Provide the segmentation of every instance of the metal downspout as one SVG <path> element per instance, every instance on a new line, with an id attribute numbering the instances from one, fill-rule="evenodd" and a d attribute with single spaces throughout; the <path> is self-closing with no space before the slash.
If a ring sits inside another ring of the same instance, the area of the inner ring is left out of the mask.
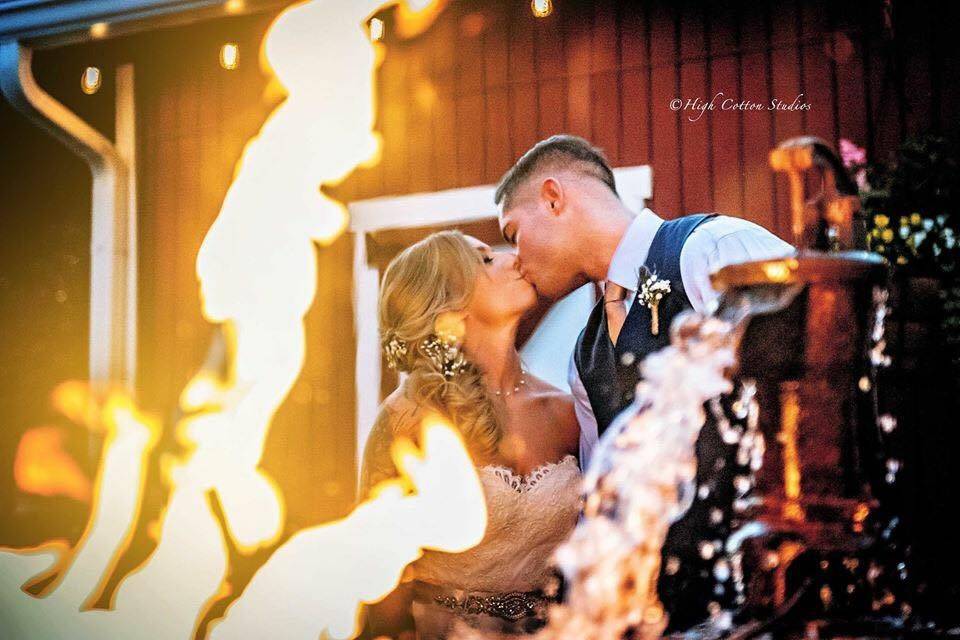
<path id="1" fill-rule="evenodd" d="M 132 391 L 135 373 L 136 305 L 136 253 L 134 144 L 133 89 L 133 65 L 125 65 L 117 70 L 117 144 L 113 143 L 41 88 L 36 81 L 32 69 L 32 50 L 17 41 L 0 42 L 0 91 L 13 106 L 31 121 L 65 144 L 71 151 L 85 160 L 91 169 L 92 185 L 91 294 L 89 376 L 95 384 L 120 384 Z"/>

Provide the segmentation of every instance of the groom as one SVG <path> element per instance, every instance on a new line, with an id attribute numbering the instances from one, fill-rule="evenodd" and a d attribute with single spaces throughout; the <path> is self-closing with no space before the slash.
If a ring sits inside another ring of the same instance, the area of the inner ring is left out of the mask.
<path id="1" fill-rule="evenodd" d="M 668 345 L 670 323 L 680 313 L 691 308 L 708 314 L 718 295 L 710 285 L 710 273 L 730 263 L 781 257 L 792 253 L 794 248 L 757 224 L 733 217 L 712 214 L 697 214 L 666 221 L 647 208 L 635 215 L 620 201 L 611 168 L 602 153 L 583 138 L 560 134 L 537 143 L 502 177 L 494 198 L 500 209 L 500 226 L 505 240 L 517 248 L 521 272 L 543 297 L 556 299 L 591 281 L 602 285 L 603 291 L 576 343 L 569 368 L 569 380 L 581 429 L 580 464 L 586 470 L 595 445 L 617 415 L 630 404 L 639 376 L 639 363 L 648 355 Z M 707 514 L 717 509 L 701 500 L 673 527 L 664 548 L 665 560 L 688 555 L 705 535 Z M 666 583 L 670 591 L 685 592 L 678 602 L 695 590 L 695 577 L 679 575 L 661 581 L 661 596 L 671 615 L 671 627 L 678 628 L 699 621 L 699 613 L 675 609 L 663 592 Z M 714 430 L 704 429 L 698 442 L 698 483 L 705 482 L 724 451 Z"/>
<path id="2" fill-rule="evenodd" d="M 630 403 L 638 378 L 637 363 L 669 343 L 669 326 L 674 317 L 688 308 L 707 313 L 719 295 L 711 288 L 709 274 L 727 264 L 778 257 L 793 253 L 793 247 L 760 226 L 738 218 L 713 214 L 697 214 L 666 221 L 647 208 L 635 215 L 619 199 L 612 170 L 602 153 L 582 138 L 559 134 L 533 145 L 500 180 L 494 199 L 500 207 L 500 225 L 505 240 L 517 248 L 521 272 L 543 297 L 558 299 L 590 281 L 601 284 L 604 290 L 576 344 L 568 375 L 581 428 L 580 465 L 586 468 L 595 445 L 614 417 Z M 669 289 L 657 303 L 637 300 L 644 283 L 669 283 Z"/>

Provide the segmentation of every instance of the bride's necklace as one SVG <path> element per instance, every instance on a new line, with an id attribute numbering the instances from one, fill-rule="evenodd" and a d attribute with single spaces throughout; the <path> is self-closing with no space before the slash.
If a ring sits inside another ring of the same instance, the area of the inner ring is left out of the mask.
<path id="1" fill-rule="evenodd" d="M 514 394 L 519 392 L 526 384 L 525 376 L 527 372 L 521 362 L 521 373 L 519 379 L 512 389 L 503 390 L 498 388 L 494 392 L 495 396 L 500 397 L 509 397 Z"/>

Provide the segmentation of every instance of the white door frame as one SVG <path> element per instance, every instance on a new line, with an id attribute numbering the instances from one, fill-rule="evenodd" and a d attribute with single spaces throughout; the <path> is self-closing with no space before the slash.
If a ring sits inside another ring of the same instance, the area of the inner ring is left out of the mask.
<path id="1" fill-rule="evenodd" d="M 435 192 L 377 198 L 351 202 L 348 206 L 350 217 L 349 229 L 354 234 L 353 275 L 354 318 L 357 344 L 355 377 L 356 395 L 357 469 L 359 473 L 365 441 L 377 416 L 381 375 L 380 341 L 377 314 L 380 274 L 378 269 L 367 262 L 366 242 L 368 234 L 383 230 L 459 224 L 497 218 L 497 209 L 493 203 L 495 186 L 488 185 Z M 645 165 L 613 169 L 620 198 L 631 211 L 640 212 L 652 196 L 652 167 Z"/>

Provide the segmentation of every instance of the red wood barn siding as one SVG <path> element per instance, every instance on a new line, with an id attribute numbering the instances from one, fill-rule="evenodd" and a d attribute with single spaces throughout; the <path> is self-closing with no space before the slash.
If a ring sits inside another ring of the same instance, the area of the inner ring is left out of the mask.
<path id="1" fill-rule="evenodd" d="M 785 234 L 786 190 L 767 165 L 767 152 L 777 141 L 802 132 L 816 133 L 835 143 L 841 135 L 865 145 L 875 158 L 890 152 L 904 134 L 930 128 L 954 129 L 960 71 L 955 56 L 946 55 L 946 25 L 957 23 L 955 3 L 896 3 L 893 42 L 884 36 L 881 2 L 831 3 L 821 0 L 791 0 L 775 3 L 559 2 L 549 19 L 535 20 L 526 1 L 453 1 L 426 33 L 406 42 L 391 38 L 389 13 L 385 59 L 378 75 L 378 126 L 384 141 L 382 162 L 356 172 L 332 192 L 345 200 L 494 183 L 519 155 L 539 139 L 563 131 L 585 136 L 604 148 L 615 165 L 653 164 L 655 209 L 666 216 L 711 209 L 742 215 Z M 263 95 L 267 80 L 251 60 L 271 17 L 261 16 L 155 35 L 130 43 L 137 56 L 140 117 L 142 125 L 141 374 L 153 405 L 168 408 L 205 353 L 211 332 L 200 316 L 194 273 L 195 254 L 226 190 L 243 145 L 276 103 Z M 319 300 L 307 318 L 309 353 L 303 376 L 281 411 L 268 446 L 267 467 L 304 469 L 288 485 L 301 502 L 291 509 L 309 520 L 342 510 L 355 452 L 350 236 L 320 253 Z M 772 95 L 788 102 L 803 92 L 812 111 L 795 113 L 713 111 L 693 123 L 667 106 L 673 97 L 706 99 L 716 93 L 767 103 Z M 240 40 L 243 61 L 237 72 L 223 72 L 213 62 L 220 41 Z"/>
<path id="2" fill-rule="evenodd" d="M 579 133 L 605 148 L 615 166 L 650 164 L 654 167 L 654 208 L 665 216 L 714 209 L 745 216 L 784 234 L 786 205 L 784 184 L 768 170 L 767 152 L 779 140 L 805 131 L 835 142 L 842 135 L 866 146 L 874 159 L 889 153 L 904 135 L 929 128 L 956 131 L 960 65 L 949 48 L 949 29 L 960 22 L 956 1 L 895 2 L 890 39 L 880 0 L 852 3 L 800 0 L 745 2 L 556 2 L 553 16 L 535 20 L 527 0 L 453 1 L 427 33 L 406 42 L 393 39 L 387 19 L 386 56 L 377 80 L 379 128 L 385 141 L 380 164 L 357 171 L 332 192 L 346 200 L 492 183 L 535 141 L 557 132 Z M 197 250 L 221 203 L 243 146 L 277 102 L 265 92 L 267 79 L 256 65 L 256 52 L 271 15 L 220 21 L 73 48 L 75 66 L 63 65 L 64 86 L 72 86 L 92 54 L 108 73 L 111 61 L 136 63 L 140 151 L 140 389 L 143 403 L 170 419 L 180 390 L 204 358 L 212 330 L 201 317 L 194 268 Z M 307 317 L 308 356 L 303 375 L 277 417 L 268 443 L 264 466 L 282 476 L 294 527 L 343 512 L 349 504 L 354 466 L 354 345 L 351 301 L 352 239 L 347 235 L 319 253 L 319 301 Z M 766 103 L 772 95 L 788 102 L 802 92 L 813 108 L 805 113 L 711 111 L 694 123 L 667 106 L 674 97 L 707 99 L 716 92 Z M 227 73 L 216 65 L 217 47 L 227 40 L 241 43 L 241 69 Z"/>
<path id="3" fill-rule="evenodd" d="M 363 198 L 495 182 L 517 157 L 537 140 L 561 131 L 585 136 L 604 149 L 615 166 L 651 164 L 654 170 L 653 208 L 667 217 L 703 210 L 719 210 L 747 217 L 786 235 L 786 185 L 768 169 L 767 153 L 778 141 L 802 133 L 816 133 L 834 144 L 844 136 L 868 148 L 872 158 L 884 158 L 907 134 L 936 129 L 956 131 L 957 87 L 960 83 L 956 55 L 947 54 L 947 26 L 957 24 L 958 4 L 949 2 L 894 2 L 889 30 L 881 0 L 847 3 L 810 0 L 743 2 L 589 2 L 557 1 L 551 17 L 535 19 L 526 1 L 453 2 L 427 34 L 407 42 L 390 38 L 388 14 L 387 54 L 380 75 L 380 128 L 384 138 L 383 161 L 376 167 L 359 171 L 339 191 L 347 198 Z M 727 97 L 768 104 L 773 97 L 789 103 L 801 93 L 810 111 L 737 111 L 717 109 L 692 122 L 695 113 L 671 111 L 668 103 L 675 97 L 708 99 L 720 91 Z"/>

